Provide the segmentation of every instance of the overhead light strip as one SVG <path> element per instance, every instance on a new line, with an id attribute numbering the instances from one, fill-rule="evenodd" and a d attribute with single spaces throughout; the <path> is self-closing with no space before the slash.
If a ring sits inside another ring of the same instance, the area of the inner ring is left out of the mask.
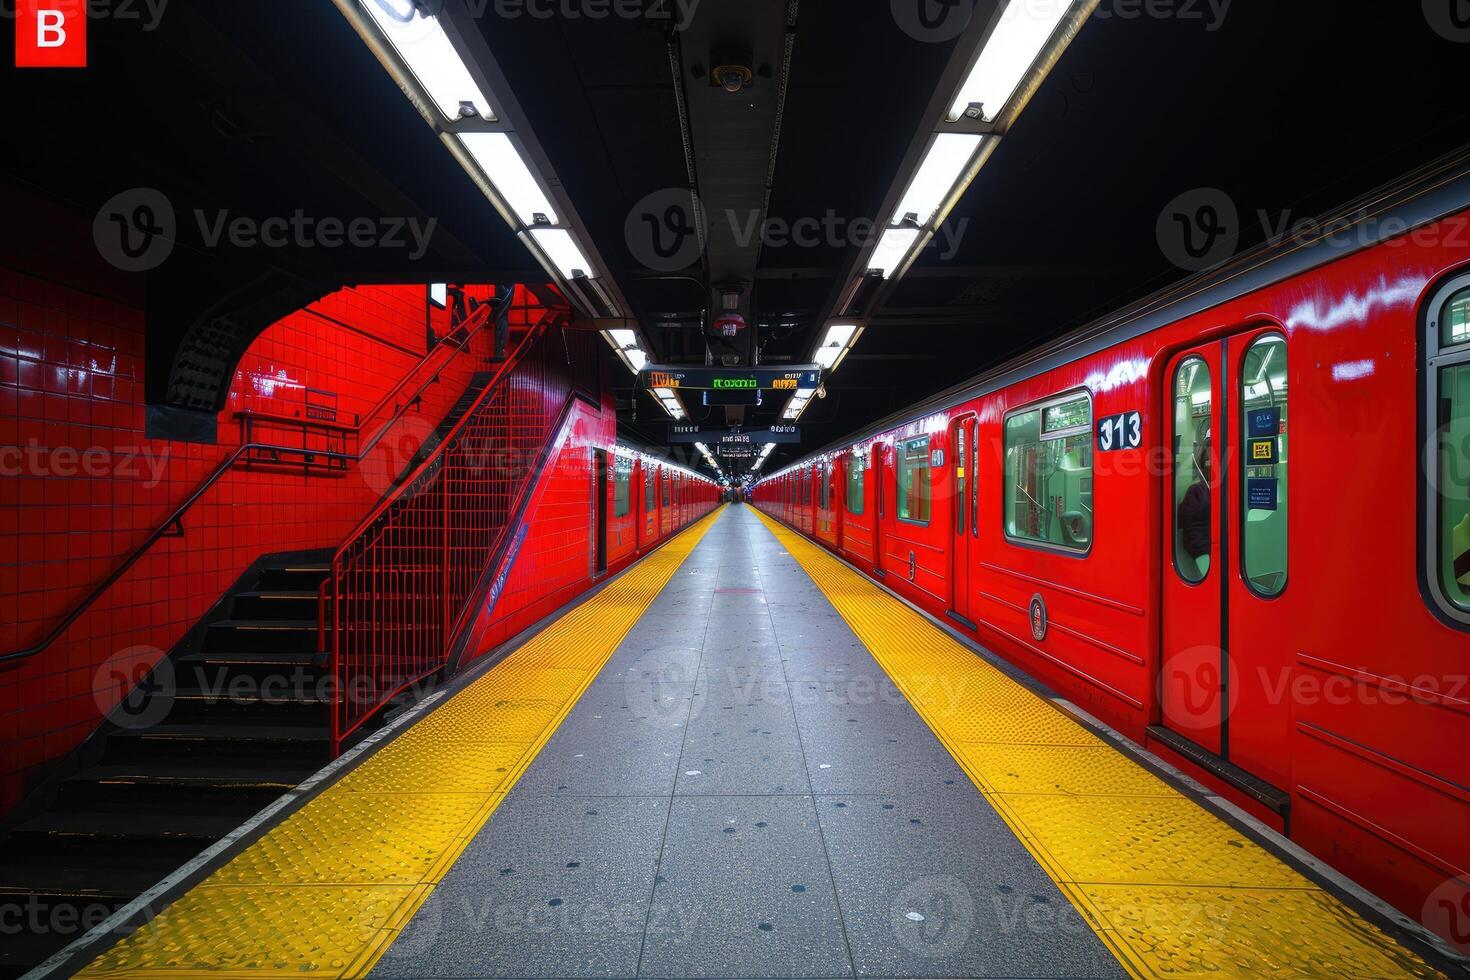
<path id="1" fill-rule="evenodd" d="M 1095 9 L 1099 0 L 1007 0 L 984 38 L 919 161 L 907 179 L 897 205 L 880 225 L 882 231 L 861 268 L 890 284 L 902 278 L 968 188 L 1035 86 L 1054 64 L 1084 18 Z M 812 357 L 829 373 L 836 369 L 861 334 L 860 327 L 847 342 L 834 350 L 828 334 Z M 798 418 L 805 405 L 791 400 L 785 418 Z M 855 296 L 865 278 L 858 276 L 849 287 L 848 296 Z"/>
<path id="2" fill-rule="evenodd" d="M 592 261 L 563 209 L 558 206 L 519 142 L 507 131 L 480 131 L 464 123 L 507 123 L 472 59 L 464 54 L 447 24 L 444 10 L 431 11 L 415 0 L 336 0 L 337 4 L 456 155 L 551 276 L 567 284 L 579 279 L 597 280 L 602 270 Z M 588 307 L 603 303 L 611 309 L 593 314 L 622 315 L 612 295 L 592 282 Z M 585 291 L 572 289 L 573 298 L 583 295 Z M 635 358 L 623 357 L 630 365 Z"/>

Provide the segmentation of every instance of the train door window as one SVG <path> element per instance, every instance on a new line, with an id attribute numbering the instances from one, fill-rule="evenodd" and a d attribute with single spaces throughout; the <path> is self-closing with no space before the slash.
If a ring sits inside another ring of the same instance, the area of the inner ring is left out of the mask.
<path id="1" fill-rule="evenodd" d="M 1428 544 L 1428 578 L 1441 609 L 1456 621 L 1470 626 L 1470 290 L 1464 279 L 1440 293 L 1430 315 L 1428 386 L 1430 390 L 1429 428 L 1437 434 L 1438 448 L 1427 485 L 1427 513 L 1432 536 Z M 1439 319 L 1437 331 L 1432 321 Z"/>
<path id="2" fill-rule="evenodd" d="M 646 514 L 651 514 L 656 506 L 656 491 L 657 471 L 650 467 L 644 467 L 644 509 Z"/>
<path id="3" fill-rule="evenodd" d="M 1273 597 L 1284 591 L 1288 576 L 1287 517 L 1288 513 L 1287 392 L 1287 341 L 1281 334 L 1265 334 L 1255 340 L 1246 351 L 1240 382 L 1241 390 L 1244 481 L 1242 491 L 1242 561 L 1245 580 L 1258 595 Z"/>
<path id="4" fill-rule="evenodd" d="M 671 506 L 671 495 L 673 478 L 673 474 L 667 474 L 661 481 L 661 492 L 662 506 L 667 507 Z"/>
<path id="5" fill-rule="evenodd" d="M 846 471 L 846 505 L 848 513 L 857 516 L 863 515 L 865 507 L 865 483 L 867 463 L 866 454 L 854 451 L 849 456 Z"/>
<path id="6" fill-rule="evenodd" d="M 1451 347 L 1470 343 L 1470 290 L 1466 290 L 1449 300 L 1446 305 L 1441 327 L 1442 333 L 1441 347 Z"/>
<path id="7" fill-rule="evenodd" d="M 1174 561 L 1178 574 L 1193 585 L 1203 582 L 1209 574 L 1213 543 L 1212 480 L 1211 470 L 1213 393 L 1211 373 L 1206 360 L 1192 355 L 1179 364 L 1174 379 L 1174 458 L 1173 479 Z"/>
<path id="8" fill-rule="evenodd" d="M 830 492 L 830 485 L 832 473 L 832 465 L 829 461 L 822 464 L 820 471 L 820 482 L 818 487 L 819 507 L 825 511 L 831 509 Z"/>
<path id="9" fill-rule="evenodd" d="M 625 517 L 631 512 L 631 485 L 634 463 L 631 458 L 616 456 L 614 463 L 614 517 Z"/>
<path id="10" fill-rule="evenodd" d="M 979 538 L 980 453 L 979 422 L 971 422 L 972 461 L 970 487 L 971 532 L 973 537 Z"/>
<path id="11" fill-rule="evenodd" d="M 1009 415 L 1005 421 L 1005 496 L 1004 529 L 1008 538 L 1083 554 L 1089 552 L 1094 535 L 1093 504 L 1092 411 L 1091 396 L 1085 392 L 1065 396 Z"/>
<path id="12" fill-rule="evenodd" d="M 954 427 L 955 440 L 954 453 L 955 457 L 954 466 L 955 485 L 954 492 L 956 501 L 954 522 L 956 535 L 963 537 L 966 530 L 967 502 L 967 480 L 966 465 L 968 461 L 968 442 L 967 438 L 968 422 L 962 421 Z"/>
<path id="13" fill-rule="evenodd" d="M 930 440 L 929 435 L 901 442 L 897 471 L 898 516 L 900 520 L 918 524 L 927 524 L 930 519 L 931 476 L 930 469 Z"/>

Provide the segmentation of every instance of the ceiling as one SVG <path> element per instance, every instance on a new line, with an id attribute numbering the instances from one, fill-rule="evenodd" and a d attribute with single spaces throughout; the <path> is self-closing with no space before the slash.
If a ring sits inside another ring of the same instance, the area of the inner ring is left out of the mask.
<path id="1" fill-rule="evenodd" d="M 6 211 L 3 261 L 36 271 L 81 265 L 102 290 L 137 299 L 149 308 L 148 400 L 202 413 L 262 323 L 344 283 L 546 278 L 330 2 L 264 4 L 196 0 L 170 5 L 154 30 L 115 18 L 94 22 L 87 71 L 4 71 L 10 149 L 0 167 Z M 1192 188 L 1222 188 L 1241 214 L 1241 250 L 1264 238 L 1263 224 L 1322 213 L 1470 141 L 1470 102 L 1462 97 L 1470 47 L 1435 33 L 1418 3 L 1375 4 L 1371 17 L 1328 2 L 1236 3 L 1182 0 L 1154 5 L 1171 17 L 1124 16 L 1143 4 L 1103 0 L 952 214 L 953 248 L 931 247 L 895 289 L 802 420 L 803 443 L 779 448 L 768 469 L 1189 274 L 1165 257 L 1154 227 L 1167 203 Z M 576 0 L 524 4 L 447 0 L 486 12 L 476 21 L 566 195 L 639 321 L 655 360 L 702 364 L 719 283 L 744 279 L 748 353 L 766 364 L 806 363 L 859 248 L 851 222 L 878 218 L 929 107 L 955 43 L 917 41 L 897 23 L 904 0 L 640 0 L 638 17 L 592 16 L 622 5 Z M 195 207 L 251 214 L 415 216 L 439 222 L 429 249 L 419 258 L 385 248 L 272 251 L 209 248 L 181 233 L 178 257 L 144 276 L 124 276 L 99 262 L 90 244 L 92 215 L 114 194 L 137 186 L 160 188 L 185 220 Z M 629 217 L 693 184 L 706 208 L 705 249 L 653 262 Z M 621 426 L 635 440 L 663 449 L 670 421 L 616 364 Z M 744 61 L 753 70 L 749 86 L 734 95 L 709 81 L 716 64 Z M 775 422 L 781 402 L 744 413 L 747 427 Z M 816 240 L 787 240 L 781 233 L 803 221 Z M 751 237 L 747 229 L 768 219 L 773 235 Z"/>

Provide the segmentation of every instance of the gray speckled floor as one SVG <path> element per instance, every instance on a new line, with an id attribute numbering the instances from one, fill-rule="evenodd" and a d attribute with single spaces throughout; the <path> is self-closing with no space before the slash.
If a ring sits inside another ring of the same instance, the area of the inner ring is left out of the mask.
<path id="1" fill-rule="evenodd" d="M 808 577 L 746 507 L 730 507 L 704 538 L 375 971 L 380 977 L 1120 977 L 1126 975 L 950 757 Z"/>

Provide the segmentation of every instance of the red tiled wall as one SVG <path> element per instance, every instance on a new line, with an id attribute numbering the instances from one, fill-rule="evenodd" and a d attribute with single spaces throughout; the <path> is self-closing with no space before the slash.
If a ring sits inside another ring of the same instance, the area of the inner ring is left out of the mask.
<path id="1" fill-rule="evenodd" d="M 0 652 L 33 645 L 126 556 L 239 444 L 238 408 L 301 415 L 306 387 L 336 392 L 342 420 L 367 412 L 420 361 L 426 348 L 426 294 L 423 286 L 345 288 L 268 328 L 243 357 L 218 424 L 218 446 L 147 439 L 144 434 L 143 315 L 134 309 L 0 267 Z M 7 811 L 34 782 L 43 763 L 66 754 L 93 730 L 116 696 L 100 669 L 119 652 L 143 645 L 167 651 L 256 559 L 264 553 L 336 546 L 373 505 L 382 487 L 355 469 L 344 477 L 236 468 L 215 485 L 185 517 L 186 537 L 161 539 L 134 568 L 42 654 L 0 667 L 0 813 Z M 424 397 L 421 429 L 431 428 L 462 393 L 473 370 L 484 369 L 492 332 L 487 328 Z M 435 335 L 445 334 L 447 313 L 434 311 Z"/>
<path id="2" fill-rule="evenodd" d="M 486 652 L 560 607 L 592 584 L 592 534 L 588 532 L 592 519 L 593 478 L 592 463 L 595 447 L 611 450 L 616 438 L 616 414 L 608 404 L 600 412 L 579 401 L 574 415 L 565 424 L 561 442 L 544 469 L 537 492 L 527 509 L 528 531 L 491 616 L 489 630 L 478 640 L 476 654 Z"/>

